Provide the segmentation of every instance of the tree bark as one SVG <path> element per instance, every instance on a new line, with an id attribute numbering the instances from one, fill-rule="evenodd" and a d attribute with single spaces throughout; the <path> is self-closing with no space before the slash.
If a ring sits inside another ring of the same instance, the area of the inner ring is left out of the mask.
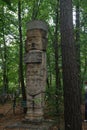
<path id="1" fill-rule="evenodd" d="M 80 87 L 80 90 L 81 88 L 81 83 L 82 85 L 81 80 L 81 68 L 80 55 L 80 13 L 79 4 L 80 6 L 79 0 L 78 0 L 76 6 L 76 45 L 77 59 L 78 70 L 78 74 L 79 80 L 78 78 L 78 83 Z M 80 94 L 80 98 L 81 97 L 81 89 L 79 94 Z M 82 102 L 82 97 L 81 100 Z"/>
<path id="2" fill-rule="evenodd" d="M 79 95 L 80 87 L 78 83 L 78 70 L 76 54 L 75 41 L 74 42 L 73 27 L 72 10 L 72 0 L 60 0 L 60 14 L 61 32 L 61 39 L 62 55 L 62 59 L 63 75 L 64 93 L 64 110 L 65 126 L 65 130 L 82 130 L 81 116 L 80 103 L 80 97 Z"/>
<path id="3" fill-rule="evenodd" d="M 3 61 L 3 93 L 8 93 L 8 82 L 7 69 L 7 52 L 5 39 L 4 34 L 3 32 L 3 37 L 4 49 L 3 56 L 4 54 L 3 58 L 4 56 Z"/>
<path id="4" fill-rule="evenodd" d="M 58 60 L 59 60 L 58 53 L 58 32 L 59 18 L 59 7 L 58 9 L 59 5 L 59 0 L 57 0 L 57 3 L 55 11 L 55 19 L 54 20 L 55 24 L 55 28 L 53 29 L 55 29 L 54 34 L 54 49 L 55 63 L 55 73 L 56 79 L 55 83 L 56 87 L 55 91 L 56 99 L 55 97 L 56 102 L 55 100 L 56 104 L 55 108 L 56 106 L 56 114 L 60 115 L 59 114 L 59 98 L 58 100 L 59 96 L 58 93 L 60 85 L 59 87 L 59 85 L 60 81 L 59 83 L 59 73 Z"/>
<path id="5" fill-rule="evenodd" d="M 2 31 L 3 45 L 3 52 L 2 57 L 3 55 L 2 59 L 3 65 L 3 93 L 8 93 L 8 78 L 7 65 L 7 48 L 5 38 L 5 26 L 4 28 L 5 24 L 3 20 L 2 27 Z M 2 8 L 3 14 L 4 17 L 4 5 Z"/>
<path id="6" fill-rule="evenodd" d="M 80 71 L 80 15 L 79 4 L 79 0 L 78 1 L 76 7 L 76 45 L 77 53 L 78 67 Z"/>
<path id="7" fill-rule="evenodd" d="M 56 87 L 58 90 L 59 84 L 59 73 L 58 60 L 58 28 L 59 20 L 58 22 L 59 16 L 58 8 L 59 2 L 59 0 L 57 0 L 57 4 L 55 12 L 55 26 L 54 39 L 54 48 L 55 62 L 55 66 L 56 80 Z"/>
<path id="8" fill-rule="evenodd" d="M 19 80 L 22 91 L 22 95 L 23 101 L 26 101 L 26 95 L 24 81 L 23 68 L 23 47 L 22 34 L 22 26 L 21 13 L 21 1 L 19 0 L 18 5 L 18 15 L 19 29 L 19 78 L 20 82 Z M 26 109 L 24 109 L 24 112 L 26 112 Z"/>

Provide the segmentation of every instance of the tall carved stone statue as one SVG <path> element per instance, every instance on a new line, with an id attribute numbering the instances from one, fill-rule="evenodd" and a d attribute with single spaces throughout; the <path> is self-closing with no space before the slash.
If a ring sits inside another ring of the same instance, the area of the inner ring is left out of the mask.
<path id="1" fill-rule="evenodd" d="M 28 119 L 30 121 L 39 121 L 43 120 L 44 98 L 44 96 L 46 84 L 46 55 L 47 37 L 47 33 L 48 27 L 46 23 L 42 21 L 40 21 L 34 20 L 36 21 L 32 21 L 27 24 L 27 33 L 26 46 L 25 44 L 26 50 L 25 60 L 26 66 L 26 85 L 27 103 L 27 110 L 26 119 Z"/>

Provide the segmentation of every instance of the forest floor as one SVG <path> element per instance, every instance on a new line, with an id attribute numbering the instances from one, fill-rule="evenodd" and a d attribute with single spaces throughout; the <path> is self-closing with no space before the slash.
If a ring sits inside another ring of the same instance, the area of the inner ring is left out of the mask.
<path id="1" fill-rule="evenodd" d="M 7 126 L 14 123 L 21 121 L 23 118 L 24 120 L 24 116 L 23 111 L 20 105 L 18 105 L 15 109 L 15 114 L 13 110 L 13 105 L 11 103 L 7 103 L 3 105 L 0 105 L 0 130 L 2 130 L 6 127 L 4 126 Z"/>
<path id="2" fill-rule="evenodd" d="M 15 113 L 14 113 L 12 105 L 12 103 L 7 103 L 3 105 L 0 105 L 0 130 L 4 130 L 5 127 L 12 124 L 22 121 L 24 119 L 25 115 L 23 114 L 23 110 L 21 106 L 19 105 L 18 104 L 15 110 Z M 82 115 L 83 123 L 82 121 L 83 126 L 82 124 L 83 130 L 87 130 L 87 122 L 84 122 L 84 105 L 82 105 Z M 58 130 L 58 128 L 56 125 L 53 130 Z M 62 127 L 60 130 L 64 130 Z"/>

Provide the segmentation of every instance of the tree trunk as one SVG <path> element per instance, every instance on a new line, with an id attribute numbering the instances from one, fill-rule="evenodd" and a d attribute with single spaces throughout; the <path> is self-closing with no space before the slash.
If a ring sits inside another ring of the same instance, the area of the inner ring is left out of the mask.
<path id="1" fill-rule="evenodd" d="M 56 87 L 58 90 L 59 82 L 59 74 L 58 61 L 58 23 L 59 25 L 58 21 L 59 15 L 58 9 L 59 1 L 57 0 L 57 4 L 55 14 L 55 26 L 54 39 L 54 48 L 55 62 L 55 66 L 56 80 Z"/>
<path id="2" fill-rule="evenodd" d="M 3 20 L 2 27 L 2 29 L 3 33 L 2 31 L 3 43 L 3 53 L 2 54 L 3 58 L 2 56 L 3 66 L 3 93 L 8 93 L 8 80 L 7 67 L 7 48 L 5 38 L 5 27 L 4 29 L 5 24 Z M 3 17 L 4 15 L 4 7 L 2 7 L 3 13 Z"/>
<path id="3" fill-rule="evenodd" d="M 80 5 L 79 1 L 80 0 L 77 1 L 76 10 L 76 46 L 77 58 L 78 70 L 78 74 L 79 80 L 78 78 L 78 83 L 80 87 L 81 90 L 81 70 L 80 62 L 81 64 L 80 59 L 80 16 L 79 3 Z M 80 92 L 80 98 L 81 96 L 81 91 Z"/>
<path id="4" fill-rule="evenodd" d="M 48 83 L 46 84 L 50 84 L 48 86 L 49 88 L 52 87 L 52 76 L 51 63 L 51 56 L 49 55 L 47 55 L 47 59 L 48 71 L 47 77 Z"/>
<path id="5" fill-rule="evenodd" d="M 57 5 L 56 3 L 55 14 L 55 19 L 54 20 L 55 24 L 55 28 L 53 29 L 55 29 L 54 34 L 54 49 L 55 63 L 55 74 L 56 78 L 55 85 L 56 83 L 55 96 L 56 94 L 55 99 L 55 104 L 56 102 L 55 107 L 56 113 L 55 114 L 57 115 L 58 123 L 59 128 L 57 129 L 60 129 L 60 103 L 61 95 L 59 94 L 60 92 L 61 85 L 60 80 L 60 76 L 59 65 L 58 67 L 59 63 L 59 49 L 58 40 L 59 32 L 58 34 L 59 28 L 59 0 L 56 0 Z"/>
<path id="6" fill-rule="evenodd" d="M 21 26 L 22 28 L 21 14 L 21 1 L 19 0 L 18 5 L 18 15 L 19 29 L 19 57 L 20 55 L 19 60 L 19 76 L 20 82 L 19 80 L 22 91 L 22 95 L 23 101 L 26 101 L 26 94 L 25 90 L 24 81 L 23 68 L 23 47 L 22 34 L 22 30 Z M 24 109 L 24 112 L 26 112 L 26 109 Z"/>
<path id="7" fill-rule="evenodd" d="M 79 4 L 79 0 L 78 1 L 78 2 L 76 6 L 76 47 L 77 55 L 78 67 L 80 73 L 80 17 Z"/>
<path id="8" fill-rule="evenodd" d="M 65 130 L 82 130 L 81 116 L 80 103 L 80 94 L 79 96 L 80 87 L 78 83 L 78 69 L 77 65 L 76 50 L 74 41 L 73 28 L 72 10 L 72 0 L 60 0 L 60 12 L 61 30 L 61 39 L 62 55 L 63 75 L 64 93 L 64 110 L 65 126 Z"/>
<path id="9" fill-rule="evenodd" d="M 59 73 L 58 60 L 58 28 L 59 20 L 58 22 L 59 16 L 58 8 L 59 6 L 59 0 L 57 0 L 57 3 L 55 11 L 55 17 L 54 22 L 55 20 L 55 25 L 54 38 L 54 48 L 55 62 L 55 72 L 56 80 L 56 84 L 55 95 L 57 95 L 56 98 L 56 107 L 55 105 L 56 109 L 56 114 L 59 114 L 58 107 L 58 100 L 59 102 L 58 98 L 59 84 Z"/>
<path id="10" fill-rule="evenodd" d="M 8 93 L 8 82 L 7 69 L 7 57 L 6 44 L 4 34 L 3 32 L 3 41 L 4 45 L 3 48 L 4 46 L 3 59 L 3 93 Z"/>

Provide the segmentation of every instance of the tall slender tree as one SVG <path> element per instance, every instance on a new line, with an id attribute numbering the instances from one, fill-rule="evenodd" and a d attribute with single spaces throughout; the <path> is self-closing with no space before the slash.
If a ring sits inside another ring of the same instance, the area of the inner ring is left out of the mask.
<path id="1" fill-rule="evenodd" d="M 73 27 L 72 10 L 72 0 L 60 0 L 60 14 L 61 32 L 61 39 L 62 55 L 63 75 L 64 93 L 64 110 L 65 126 L 65 130 L 82 130 L 81 116 L 80 103 L 80 97 L 79 93 L 80 89 L 78 82 L 78 70 L 76 54 L 75 42 L 73 32 Z"/>
<path id="2" fill-rule="evenodd" d="M 56 88 L 58 88 L 59 84 L 59 74 L 58 61 L 58 28 L 59 20 L 58 22 L 59 18 L 59 11 L 58 7 L 59 3 L 59 0 L 57 0 L 57 4 L 55 12 L 55 21 L 54 19 L 55 23 L 55 27 L 54 38 L 54 48 L 55 60 L 55 64 L 56 78 Z"/>
<path id="3" fill-rule="evenodd" d="M 7 48 L 5 38 L 4 34 L 5 36 L 4 29 L 3 27 L 3 42 L 4 44 L 3 49 L 4 47 L 3 56 L 3 92 L 6 93 L 8 92 L 8 81 L 7 68 Z"/>
<path id="4" fill-rule="evenodd" d="M 78 67 L 80 71 L 80 4 L 79 0 L 77 0 L 76 7 L 76 45 L 77 53 Z"/>
<path id="5" fill-rule="evenodd" d="M 5 29 L 6 31 L 5 27 L 5 23 L 2 19 L 2 32 L 3 46 L 3 51 L 2 55 L 3 69 L 3 93 L 8 93 L 8 78 L 7 65 L 7 48 L 5 36 Z M 4 4 L 2 7 L 3 18 L 5 18 L 4 8 Z"/>
<path id="6" fill-rule="evenodd" d="M 23 68 L 23 46 L 22 33 L 22 25 L 21 12 L 21 0 L 19 0 L 18 3 L 18 16 L 19 30 L 19 81 L 22 91 L 22 95 L 23 101 L 26 101 L 26 95 L 24 81 Z M 26 109 L 24 109 L 24 112 L 26 112 Z"/>
<path id="7" fill-rule="evenodd" d="M 78 75 L 79 79 L 78 77 L 78 83 L 80 87 L 80 90 L 81 88 L 81 68 L 80 55 L 80 0 L 77 0 L 76 5 L 76 45 L 77 59 L 78 71 Z M 79 94 L 80 94 L 80 98 L 81 97 L 81 89 Z"/>
<path id="8" fill-rule="evenodd" d="M 54 59 L 55 63 L 55 78 L 56 76 L 55 81 L 55 87 L 56 85 L 55 89 L 55 93 L 56 97 L 55 98 L 55 104 L 56 102 L 55 106 L 56 110 L 56 115 L 58 115 L 58 123 L 60 123 L 60 108 L 59 110 L 60 106 L 60 102 L 59 104 L 61 97 L 59 94 L 59 93 L 61 86 L 60 79 L 59 64 L 59 43 L 58 39 L 59 33 L 58 34 L 59 28 L 59 0 L 56 0 L 57 5 L 56 3 L 55 14 L 55 19 L 54 20 L 55 26 L 54 31 L 55 29 L 54 34 L 54 51 L 55 61 Z"/>

